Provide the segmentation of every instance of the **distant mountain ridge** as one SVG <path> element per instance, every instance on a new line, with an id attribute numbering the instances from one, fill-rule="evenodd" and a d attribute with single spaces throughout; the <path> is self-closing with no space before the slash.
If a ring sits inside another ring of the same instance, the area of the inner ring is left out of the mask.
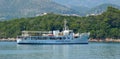
<path id="1" fill-rule="evenodd" d="M 111 4 L 115 4 L 119 6 L 120 6 L 120 0 L 52 0 L 60 4 L 67 6 L 81 6 L 91 8 L 93 8 L 99 5 L 108 3 Z"/>
<path id="2" fill-rule="evenodd" d="M 91 9 L 86 7 L 80 6 L 69 6 L 69 8 L 76 10 L 78 12 L 79 12 L 80 17 L 81 16 L 83 16 L 87 13 L 85 12 Z"/>
<path id="3" fill-rule="evenodd" d="M 104 11 L 106 11 L 107 7 L 110 6 L 114 7 L 119 8 L 120 4 L 120 0 L 70 0 L 72 1 L 68 0 L 52 0 L 55 1 L 57 3 L 64 5 L 68 7 L 70 7 L 78 11 L 80 14 L 81 15 L 86 16 L 84 15 L 94 13 L 92 14 L 96 13 L 94 14 L 100 13 Z"/>
<path id="4" fill-rule="evenodd" d="M 120 9 L 120 6 L 113 4 L 105 3 L 107 4 L 102 4 L 93 8 L 92 7 L 89 11 L 88 10 L 86 14 L 98 14 L 106 11 L 107 9 L 107 7 L 111 6 L 112 7 Z"/>
<path id="5" fill-rule="evenodd" d="M 69 8 L 63 5 L 58 4 L 50 0 L 11 0 L 13 1 L 9 0 L 0 0 L 0 8 L 1 6 L 0 11 L 0 18 L 10 19 L 13 18 L 27 17 L 31 17 L 37 15 L 35 14 L 45 13 L 43 12 L 47 13 L 51 12 L 58 13 L 63 13 L 67 14 L 78 13 L 76 11 Z"/>
<path id="6" fill-rule="evenodd" d="M 90 1 L 92 0 L 70 0 L 72 1 L 68 0 L 0 0 L 0 20 L 7 19 L 19 18 L 24 17 L 33 17 L 37 15 L 39 15 L 43 13 L 49 13 L 53 12 L 51 13 L 64 14 L 76 14 L 80 16 L 86 16 L 88 14 L 98 14 L 104 11 L 106 11 L 106 10 L 108 6 L 112 6 L 118 8 L 120 8 L 119 4 L 112 4 L 110 3 L 112 2 L 110 1 L 115 2 L 117 1 L 115 0 L 113 1 L 113 0 L 109 1 L 111 0 L 109 0 L 108 1 L 108 3 L 103 3 L 103 1 L 106 2 L 107 2 L 107 1 L 101 0 L 98 1 L 94 0 Z M 98 5 L 95 4 L 95 6 L 94 8 L 92 4 L 96 3 L 100 2 L 100 5 L 96 4 Z M 85 5 L 89 6 L 90 4 L 90 7 L 85 7 L 87 6 Z M 119 3 L 119 0 L 118 2 L 116 3 Z M 63 4 L 60 3 L 62 2 Z M 86 2 L 86 4 L 84 3 Z M 101 4 L 102 3 L 104 4 Z"/>

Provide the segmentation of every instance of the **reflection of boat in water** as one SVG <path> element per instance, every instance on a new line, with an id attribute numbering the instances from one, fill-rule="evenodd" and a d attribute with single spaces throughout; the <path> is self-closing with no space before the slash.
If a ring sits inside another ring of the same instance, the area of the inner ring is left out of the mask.
<path id="1" fill-rule="evenodd" d="M 17 43 L 22 44 L 29 44 L 34 43 L 37 44 L 35 43 L 40 44 L 83 44 L 88 43 L 88 41 L 90 33 L 84 33 L 78 34 L 80 33 L 75 34 L 73 31 L 68 29 L 66 25 L 66 20 L 64 23 L 64 30 L 60 32 L 59 30 L 51 31 L 22 31 L 22 36 L 19 36 L 17 39 Z"/>

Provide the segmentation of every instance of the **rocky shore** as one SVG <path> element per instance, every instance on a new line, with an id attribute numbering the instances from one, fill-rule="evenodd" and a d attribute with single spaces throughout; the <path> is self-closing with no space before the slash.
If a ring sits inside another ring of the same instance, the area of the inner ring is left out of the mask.
<path id="1" fill-rule="evenodd" d="M 89 39 L 89 42 L 120 42 L 120 39 L 117 39 L 108 38 L 104 39 Z"/>
<path id="2" fill-rule="evenodd" d="M 0 38 L 0 42 L 15 42 L 16 40 L 16 38 L 9 38 L 5 39 L 7 38 L 2 38 L 1 40 Z"/>

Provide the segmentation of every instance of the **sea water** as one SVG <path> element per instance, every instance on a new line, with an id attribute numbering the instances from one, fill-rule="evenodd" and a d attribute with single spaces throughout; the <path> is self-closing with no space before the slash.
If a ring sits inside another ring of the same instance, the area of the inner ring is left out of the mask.
<path id="1" fill-rule="evenodd" d="M 42 45 L 36 44 L 38 45 L 34 45 L 30 44 L 32 45 L 26 44 L 22 45 L 18 44 L 15 42 L 0 42 L 0 59 L 120 59 L 120 43 L 95 43 L 89 42 L 89 44 L 73 44 L 55 45 L 56 44 L 52 45 Z"/>

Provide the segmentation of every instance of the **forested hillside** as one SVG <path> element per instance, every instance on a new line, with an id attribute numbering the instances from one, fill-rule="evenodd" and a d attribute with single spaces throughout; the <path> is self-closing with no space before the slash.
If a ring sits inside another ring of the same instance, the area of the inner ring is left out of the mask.
<path id="1" fill-rule="evenodd" d="M 2 21 L 0 23 L 0 37 L 2 38 L 15 37 L 21 34 L 21 31 L 25 30 L 38 31 L 54 30 L 62 30 L 63 28 L 63 23 L 65 19 L 69 22 L 67 24 L 69 27 L 69 29 L 73 29 L 75 32 L 79 32 L 81 33 L 85 32 L 89 32 L 91 33 L 90 38 L 98 38 L 102 39 L 107 38 L 113 38 L 117 39 L 120 38 L 120 10 L 112 7 L 108 7 L 107 11 L 100 15 L 94 16 L 83 17 L 71 16 L 64 16 L 55 14 L 51 14 L 51 13 L 46 15 L 30 18 L 12 19 L 14 20 Z"/>

